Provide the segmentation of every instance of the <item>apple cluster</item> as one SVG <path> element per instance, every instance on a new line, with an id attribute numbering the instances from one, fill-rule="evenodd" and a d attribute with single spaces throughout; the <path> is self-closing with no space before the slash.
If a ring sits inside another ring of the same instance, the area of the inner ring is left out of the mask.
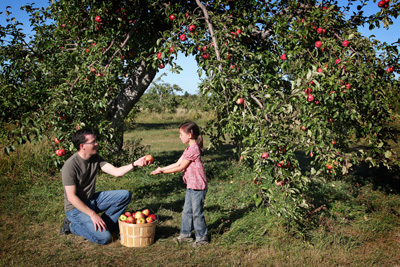
<path id="1" fill-rule="evenodd" d="M 119 220 L 122 222 L 133 224 L 140 224 L 151 223 L 156 221 L 156 216 L 153 214 L 151 214 L 150 210 L 146 208 L 141 211 L 131 212 L 127 211 L 120 216 Z"/>
<path id="2" fill-rule="evenodd" d="M 388 8 L 389 6 L 389 4 L 390 0 L 382 0 L 384 1 L 379 1 L 378 3 L 378 7 L 383 8 Z"/>

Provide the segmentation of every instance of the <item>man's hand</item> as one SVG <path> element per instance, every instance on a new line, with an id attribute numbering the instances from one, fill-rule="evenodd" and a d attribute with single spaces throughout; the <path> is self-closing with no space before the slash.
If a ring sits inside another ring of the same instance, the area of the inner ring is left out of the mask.
<path id="1" fill-rule="evenodd" d="M 146 161 L 146 156 L 144 156 L 140 158 L 133 163 L 134 166 L 137 166 L 141 167 L 149 165 L 153 162 L 149 161 Z"/>
<path id="2" fill-rule="evenodd" d="M 100 232 L 107 229 L 106 223 L 102 220 L 102 219 L 97 213 L 93 212 L 93 213 L 90 217 L 94 225 L 95 231 L 100 230 Z"/>

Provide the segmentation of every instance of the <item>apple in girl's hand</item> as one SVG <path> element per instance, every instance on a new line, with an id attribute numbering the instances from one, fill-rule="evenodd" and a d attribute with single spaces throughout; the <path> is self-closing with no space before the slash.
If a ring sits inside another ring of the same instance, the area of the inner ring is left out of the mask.
<path id="1" fill-rule="evenodd" d="M 146 217 L 150 215 L 150 213 L 149 209 L 144 209 L 142 212 Z"/>

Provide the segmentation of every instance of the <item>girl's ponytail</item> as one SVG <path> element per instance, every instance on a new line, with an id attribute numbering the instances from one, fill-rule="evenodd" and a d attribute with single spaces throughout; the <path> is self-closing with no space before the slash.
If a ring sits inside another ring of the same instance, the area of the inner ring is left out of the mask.
<path id="1" fill-rule="evenodd" d="M 203 140 L 203 138 L 200 132 L 200 128 L 199 127 L 195 122 L 189 121 L 180 125 L 179 129 L 182 129 L 185 133 L 189 134 L 190 133 L 196 141 L 197 145 L 199 146 L 202 157 L 204 155 Z"/>

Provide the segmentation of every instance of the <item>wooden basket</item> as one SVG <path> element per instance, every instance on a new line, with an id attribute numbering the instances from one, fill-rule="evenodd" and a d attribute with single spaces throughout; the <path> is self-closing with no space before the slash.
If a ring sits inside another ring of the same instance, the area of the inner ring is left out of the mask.
<path id="1" fill-rule="evenodd" d="M 119 220 L 120 237 L 122 245 L 128 247 L 145 247 L 149 246 L 154 243 L 155 234 L 156 226 L 156 220 L 150 223 L 140 224 L 132 224 L 124 222 Z"/>

